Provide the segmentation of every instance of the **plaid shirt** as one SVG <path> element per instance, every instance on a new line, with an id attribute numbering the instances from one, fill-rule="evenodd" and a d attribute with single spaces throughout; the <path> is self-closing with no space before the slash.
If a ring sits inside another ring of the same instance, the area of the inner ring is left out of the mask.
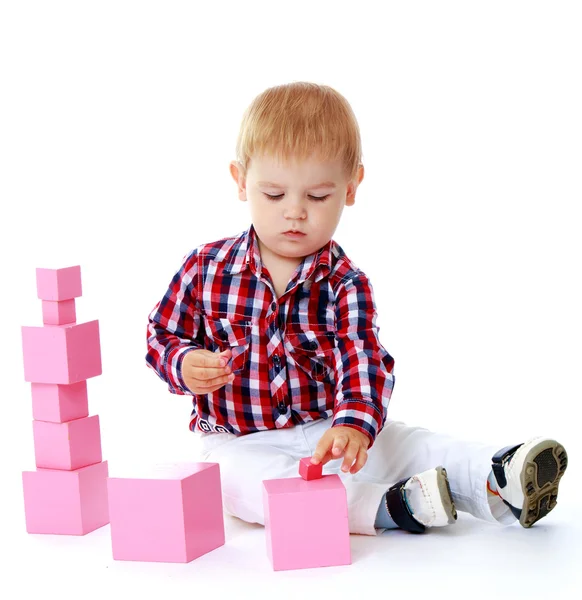
<path id="1" fill-rule="evenodd" d="M 349 259 L 333 240 L 313 255 L 305 257 L 296 270 L 282 297 L 277 299 L 267 268 L 262 263 L 253 226 L 240 235 L 201 246 L 189 254 L 173 278 L 163 298 L 149 314 L 146 362 L 168 386 L 171 393 L 194 396 L 190 428 L 210 432 L 228 432 L 240 435 L 267 429 L 285 428 L 316 419 L 333 417 L 333 426 L 350 426 L 368 435 L 372 444 L 384 423 L 394 383 L 394 360 L 379 342 L 372 288 L 366 276 Z M 232 350 L 231 367 L 236 379 L 218 390 L 207 394 L 193 394 L 187 387 L 180 371 L 186 352 L 202 348 L 219 352 L 228 348 Z"/>

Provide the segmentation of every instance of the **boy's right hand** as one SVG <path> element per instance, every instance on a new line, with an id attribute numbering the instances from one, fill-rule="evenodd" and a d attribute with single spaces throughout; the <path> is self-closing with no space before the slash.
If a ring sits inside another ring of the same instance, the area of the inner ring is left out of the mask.
<path id="1" fill-rule="evenodd" d="M 188 388 L 195 394 L 205 394 L 213 392 L 219 389 L 227 383 L 235 380 L 228 363 L 232 355 L 231 349 L 218 353 L 203 349 L 199 349 L 187 353 L 182 362 L 182 376 Z"/>

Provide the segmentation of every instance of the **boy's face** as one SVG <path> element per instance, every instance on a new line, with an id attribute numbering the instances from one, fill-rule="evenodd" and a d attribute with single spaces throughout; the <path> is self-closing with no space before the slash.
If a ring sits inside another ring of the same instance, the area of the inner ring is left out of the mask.
<path id="1" fill-rule="evenodd" d="M 291 259 L 298 264 L 302 258 L 317 251 L 329 242 L 335 232 L 345 205 L 354 205 L 356 188 L 363 178 L 364 171 L 361 165 L 355 181 L 347 180 L 341 161 L 322 161 L 315 157 L 302 161 L 295 160 L 282 164 L 272 157 L 265 155 L 251 159 L 245 180 L 237 162 L 231 162 L 230 172 L 238 185 L 239 199 L 249 202 L 252 221 L 258 237 L 263 259 L 269 254 L 271 258 Z"/>

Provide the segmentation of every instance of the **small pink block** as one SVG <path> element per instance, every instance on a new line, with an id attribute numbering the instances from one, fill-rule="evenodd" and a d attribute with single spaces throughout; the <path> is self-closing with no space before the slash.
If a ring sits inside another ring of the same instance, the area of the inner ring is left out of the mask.
<path id="1" fill-rule="evenodd" d="M 56 301 L 68 300 L 82 296 L 81 274 L 80 266 L 67 267 L 69 268 L 53 269 L 36 268 L 37 295 L 41 300 Z"/>
<path id="2" fill-rule="evenodd" d="M 186 563 L 225 544 L 224 522 L 219 465 L 215 463 L 192 463 L 187 465 L 174 465 L 160 468 L 148 478 L 126 478 L 112 477 L 108 479 L 109 505 L 113 558 L 119 560 Z"/>
<path id="3" fill-rule="evenodd" d="M 75 323 L 76 319 L 75 299 L 59 301 L 51 301 L 43 300 L 42 305 L 43 323 L 46 325 L 61 325 Z"/>
<path id="4" fill-rule="evenodd" d="M 73 471 L 42 469 L 22 473 L 25 508 L 26 529 L 28 533 L 74 535 L 84 535 L 107 524 L 109 520 L 107 498 L 107 485 L 108 467 L 107 462 L 103 462 Z"/>
<path id="5" fill-rule="evenodd" d="M 33 417 L 35 420 L 60 423 L 89 416 L 87 384 L 86 379 L 73 384 L 55 384 L 31 383 Z"/>
<path id="6" fill-rule="evenodd" d="M 40 468 L 70 470 L 74 470 L 102 461 L 102 455 L 99 416 L 95 415 L 61 423 L 56 423 L 33 420 L 33 432 L 36 466 Z"/>
<path id="7" fill-rule="evenodd" d="M 267 480 L 263 482 L 263 495 L 267 549 L 268 556 L 275 571 L 351 564 L 351 557 L 346 490 L 339 476 L 334 474 L 310 481 L 306 481 L 301 477 Z"/>
<path id="8" fill-rule="evenodd" d="M 86 323 L 46 327 L 22 327 L 22 336 L 25 380 L 29 382 L 67 384 L 75 383 L 101 374 L 102 370 L 99 328 L 99 322 L 95 320 Z"/>
<path id="9" fill-rule="evenodd" d="M 317 479 L 322 477 L 322 473 L 323 463 L 316 465 L 311 464 L 311 457 L 301 458 L 299 465 L 299 473 L 301 477 L 305 480 L 310 480 Z"/>

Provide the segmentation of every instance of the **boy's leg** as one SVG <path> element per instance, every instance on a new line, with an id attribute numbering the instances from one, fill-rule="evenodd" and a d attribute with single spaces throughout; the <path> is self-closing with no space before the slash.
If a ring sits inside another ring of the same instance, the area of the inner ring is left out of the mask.
<path id="1" fill-rule="evenodd" d="M 418 468 L 413 464 L 401 468 L 397 461 L 390 462 L 385 459 L 386 448 L 376 451 L 379 438 L 370 453 L 367 463 L 359 473 L 352 475 L 341 471 L 342 459 L 330 461 L 323 468 L 323 474 L 338 473 L 346 488 L 348 502 L 350 533 L 373 535 L 384 529 L 401 528 L 413 532 L 422 532 L 427 527 L 442 526 L 456 522 L 456 512 L 451 496 L 446 470 L 434 464 L 427 468 Z M 305 437 L 308 455 L 312 454 L 320 438 L 331 425 L 331 419 L 306 423 L 301 429 Z"/>
<path id="2" fill-rule="evenodd" d="M 495 446 L 464 440 L 418 427 L 410 427 L 400 422 L 388 420 L 370 452 L 368 463 L 361 472 L 360 478 L 368 478 L 373 481 L 379 477 L 388 482 L 407 477 L 439 465 L 446 469 L 454 503 L 457 509 L 486 520 L 506 524 L 514 523 L 517 517 L 523 527 L 530 527 L 556 506 L 559 482 L 567 467 L 567 454 L 563 446 L 554 440 L 542 437 L 534 438 L 516 446 L 500 449 Z"/>
<path id="3" fill-rule="evenodd" d="M 228 514 L 250 523 L 264 524 L 263 495 L 263 481 L 267 479 L 283 478 L 297 476 L 299 459 L 304 456 L 303 438 L 295 428 L 280 430 L 273 430 L 257 432 L 243 436 L 237 436 L 225 433 L 200 435 L 201 460 L 205 462 L 219 462 L 224 511 Z"/>
<path id="4" fill-rule="evenodd" d="M 331 424 L 331 419 L 311 422 L 288 429 L 259 432 L 239 437 L 229 434 L 198 434 L 200 445 L 199 460 L 219 463 L 224 507 L 226 513 L 251 523 L 264 524 L 263 493 L 263 480 L 299 476 L 299 459 L 311 455 L 319 439 Z M 354 476 L 340 472 L 341 461 L 334 461 L 324 466 L 324 474 L 338 473 L 346 487 L 350 533 L 376 535 L 375 519 L 378 508 L 389 486 L 382 481 L 355 481 Z"/>
<path id="5" fill-rule="evenodd" d="M 311 448 L 303 429 L 309 429 L 309 435 L 316 443 L 331 423 L 331 419 L 314 421 L 288 429 L 258 432 L 239 437 L 229 434 L 199 434 L 200 448 L 199 460 L 219 463 L 224 509 L 226 513 L 248 522 L 264 525 L 263 488 L 262 482 L 267 479 L 299 477 L 299 459 L 312 455 L 315 445 Z M 350 532 L 375 535 L 374 518 L 381 500 L 387 489 L 384 483 L 365 483 L 350 485 L 352 477 L 340 472 L 335 460 L 324 467 L 324 474 L 338 473 L 346 486 Z M 371 514 L 369 519 L 360 516 Z"/>
<path id="6" fill-rule="evenodd" d="M 459 439 L 446 434 L 434 432 L 425 428 L 409 426 L 399 421 L 387 420 L 385 427 L 379 435 L 369 455 L 369 463 L 366 475 L 383 478 L 387 481 L 398 480 L 440 465 L 446 469 L 453 499 L 457 510 L 469 513 L 476 517 L 491 521 L 507 519 L 508 509 L 502 506 L 493 515 L 487 492 L 487 481 L 492 468 L 492 457 L 497 451 L 498 447 L 472 441 Z"/>
<path id="7" fill-rule="evenodd" d="M 337 473 L 346 485 L 351 533 L 375 535 L 377 513 L 387 491 L 400 481 L 418 475 L 431 477 L 439 466 L 445 467 L 456 508 L 470 513 L 482 519 L 514 522 L 515 518 L 500 499 L 487 493 L 487 483 L 492 467 L 492 458 L 498 449 L 492 446 L 456 439 L 447 435 L 389 420 L 370 451 L 367 463 L 357 475 L 341 473 L 341 460 L 332 461 L 324 466 L 324 474 Z M 264 524 L 262 480 L 298 476 L 298 461 L 312 454 L 320 438 L 332 422 L 328 419 L 311 422 L 288 429 L 259 432 L 239 437 L 228 434 L 209 434 L 202 436 L 202 460 L 220 463 L 225 512 L 249 522 Z"/>
<path id="8" fill-rule="evenodd" d="M 420 474 L 430 473 L 440 466 L 446 469 L 452 498 L 457 509 L 489 521 L 512 522 L 516 520 L 501 500 L 494 504 L 493 513 L 487 490 L 487 482 L 492 466 L 492 458 L 498 447 L 457 439 L 449 435 L 433 432 L 425 428 L 408 426 L 401 422 L 387 420 L 385 427 L 378 436 L 368 455 L 368 462 L 357 475 L 341 474 L 341 460 L 332 461 L 324 467 L 324 472 L 337 472 L 345 483 L 352 512 L 350 516 L 352 532 L 373 534 L 378 506 L 387 490 L 396 483 Z M 304 429 L 312 452 L 324 431 L 323 427 L 331 426 L 331 420 L 308 425 Z"/>

